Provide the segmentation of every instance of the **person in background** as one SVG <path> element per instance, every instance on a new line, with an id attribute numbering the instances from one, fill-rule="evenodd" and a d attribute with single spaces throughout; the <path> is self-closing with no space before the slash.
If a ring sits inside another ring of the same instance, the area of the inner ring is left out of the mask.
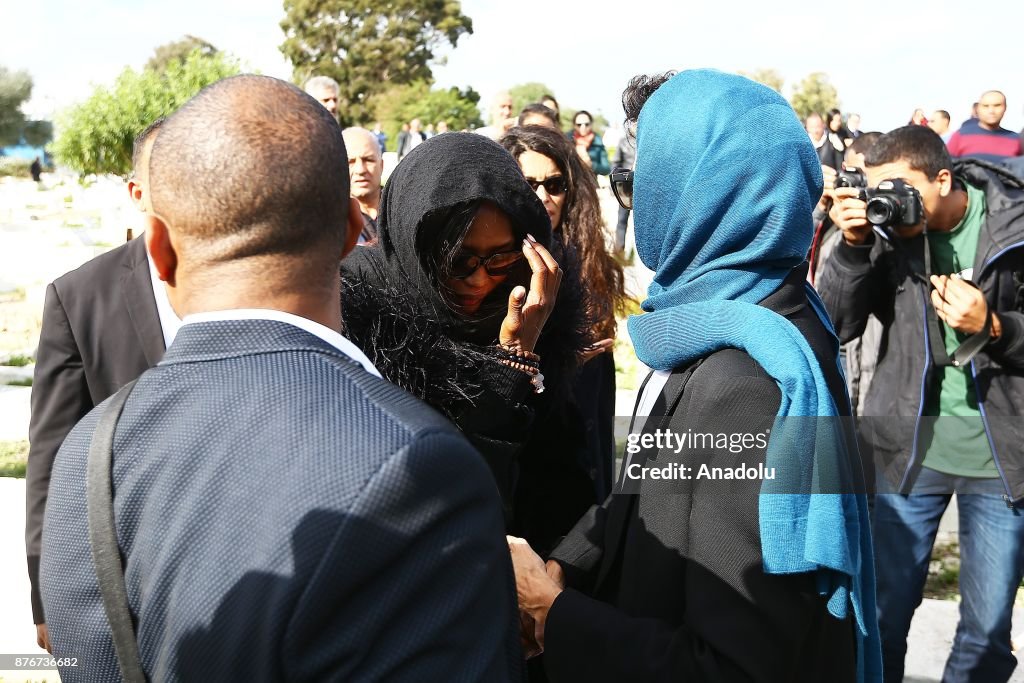
<path id="1" fill-rule="evenodd" d="M 600 136 L 593 129 L 593 116 L 585 110 L 580 110 L 574 116 L 573 130 L 569 133 L 569 137 L 573 143 L 580 158 L 587 167 L 596 175 L 608 175 L 611 171 L 607 151 Z"/>
<path id="2" fill-rule="evenodd" d="M 816 150 L 821 164 L 835 171 L 840 171 L 845 147 L 840 137 L 827 129 L 823 118 L 820 114 L 812 113 L 804 120 L 804 126 L 810 139 Z"/>
<path id="3" fill-rule="evenodd" d="M 42 164 L 41 165 L 40 157 L 36 156 L 32 162 L 30 166 L 30 172 L 32 180 L 37 183 L 41 182 Z"/>
<path id="4" fill-rule="evenodd" d="M 365 128 L 351 127 L 342 131 L 347 152 L 350 184 L 350 195 L 357 200 L 361 212 L 362 228 L 358 242 L 362 244 L 372 243 L 377 237 L 377 222 L 381 193 L 381 181 L 383 169 L 383 163 L 376 136 Z"/>
<path id="5" fill-rule="evenodd" d="M 53 281 L 47 288 L 43 306 L 42 324 L 31 393 L 30 446 L 27 465 L 25 534 L 32 607 L 39 646 L 50 651 L 48 630 L 40 591 L 39 572 L 44 517 L 54 460 L 63 441 L 81 418 L 123 386 L 160 361 L 182 323 L 170 305 L 167 292 L 147 254 L 144 239 L 139 237 L 99 256 Z M 143 215 L 152 212 L 148 157 L 164 119 L 157 119 L 138 134 L 133 144 L 132 171 L 126 187 L 134 207 Z"/>
<path id="6" fill-rule="evenodd" d="M 969 157 L 996 163 L 1000 163 L 1009 158 L 1020 156 L 1022 152 L 1021 140 L 1017 133 L 1001 127 L 1001 122 L 1006 112 L 1007 106 L 1005 95 L 998 90 L 991 90 L 982 94 L 976 106 L 977 119 L 968 121 L 950 137 L 947 143 L 948 152 L 953 158 Z"/>
<path id="7" fill-rule="evenodd" d="M 936 109 L 929 119 L 928 126 L 941 137 L 944 142 L 948 142 L 953 133 L 950 129 L 950 115 L 948 111 Z"/>
<path id="8" fill-rule="evenodd" d="M 508 130 L 517 124 L 517 118 L 513 115 L 514 107 L 512 98 L 508 91 L 501 91 L 493 98 L 490 114 L 490 125 L 478 129 L 474 132 L 496 141 L 502 137 Z"/>
<path id="9" fill-rule="evenodd" d="M 928 120 L 925 115 L 923 109 L 917 107 L 914 111 L 907 125 L 911 125 L 928 126 Z"/>
<path id="10" fill-rule="evenodd" d="M 615 367 L 612 351 L 616 332 L 616 314 L 625 314 L 626 300 L 622 268 L 606 249 L 603 222 L 595 177 L 583 165 L 564 135 L 550 127 L 514 127 L 500 142 L 518 162 L 527 180 L 545 206 L 556 238 L 552 251 L 557 261 L 564 252 L 575 253 L 580 263 L 578 274 L 580 291 L 585 292 L 585 306 L 590 326 L 586 351 L 581 358 L 583 365 L 574 382 L 575 401 L 586 424 L 586 438 L 584 444 L 565 439 L 559 450 L 578 453 L 577 459 L 584 464 L 592 479 L 595 493 L 591 504 L 601 502 L 610 493 L 613 480 L 614 449 Z M 539 473 L 545 465 L 543 461 L 523 459 L 524 472 L 528 466 Z M 527 518 L 532 494 L 523 497 L 521 520 Z"/>
<path id="11" fill-rule="evenodd" d="M 560 117 L 560 108 L 559 104 L 554 96 L 550 94 L 546 94 L 541 97 L 540 102 L 542 104 L 556 113 L 556 117 Z M 558 127 L 562 127 L 560 123 Z"/>
<path id="12" fill-rule="evenodd" d="M 428 123 L 424 129 L 424 139 L 429 139 L 435 135 L 434 123 Z"/>
<path id="13" fill-rule="evenodd" d="M 307 93 L 322 104 L 331 114 L 337 120 L 338 118 L 338 108 L 340 88 L 339 84 L 332 78 L 325 76 L 315 76 L 307 80 L 303 88 Z"/>
<path id="14" fill-rule="evenodd" d="M 525 126 L 538 125 L 551 127 L 556 130 L 560 130 L 556 112 L 544 105 L 539 103 L 533 103 L 525 106 L 518 116 L 518 126 L 522 127 Z"/>
<path id="15" fill-rule="evenodd" d="M 856 113 L 850 113 L 847 117 L 846 128 L 849 134 L 851 141 L 859 137 L 862 133 L 860 128 L 861 124 L 861 116 Z M 850 146 L 848 142 L 846 146 Z"/>
<path id="16" fill-rule="evenodd" d="M 378 143 L 382 155 L 386 150 L 387 134 L 382 129 L 382 124 L 378 121 L 376 121 L 372 132 Z"/>
<path id="17" fill-rule="evenodd" d="M 613 170 L 617 169 L 632 170 L 635 158 L 635 142 L 631 135 L 622 135 L 617 146 L 611 163 Z M 628 227 L 628 221 L 631 210 L 619 204 L 618 209 L 614 248 L 615 255 L 622 258 L 625 253 L 625 240 Z"/>
<path id="18" fill-rule="evenodd" d="M 399 135 L 399 140 L 397 152 L 398 160 L 401 161 L 413 149 L 426 140 L 426 136 L 421 129 L 421 122 L 419 118 L 414 118 L 409 122 L 407 132 L 403 126 L 404 139 L 401 132 Z"/>
<path id="19" fill-rule="evenodd" d="M 437 123 L 436 131 L 438 135 L 445 133 L 449 131 L 449 127 L 447 121 L 443 120 Z"/>

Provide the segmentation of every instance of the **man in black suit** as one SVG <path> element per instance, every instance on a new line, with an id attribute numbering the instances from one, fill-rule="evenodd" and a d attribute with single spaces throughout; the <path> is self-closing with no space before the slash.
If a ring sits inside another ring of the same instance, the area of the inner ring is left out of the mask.
<path id="1" fill-rule="evenodd" d="M 33 613 L 39 647 L 50 650 L 49 641 L 39 590 L 38 577 L 42 524 L 53 460 L 63 440 L 78 421 L 94 407 L 161 359 L 166 345 L 172 338 L 177 325 L 161 283 L 154 285 L 143 238 L 129 242 L 90 261 L 50 283 L 46 293 L 31 396 L 30 445 L 26 479 L 26 541 Z M 148 202 L 147 185 L 149 153 L 162 120 L 157 120 L 138 135 L 133 146 L 133 174 L 128 183 L 129 194 L 139 210 L 146 213 Z"/>
<path id="2" fill-rule="evenodd" d="M 164 123 L 153 149 L 150 167 L 152 211 L 146 218 L 146 244 L 183 325 L 159 365 L 145 372 L 132 389 L 112 435 L 110 478 L 113 499 L 98 507 L 84 479 L 92 439 L 110 401 L 96 408 L 73 429 L 55 460 L 43 532 L 41 586 L 55 656 L 78 656 L 80 666 L 60 668 L 64 682 L 120 680 L 134 656 L 148 680 L 217 681 L 427 681 L 431 680 L 502 681 L 517 679 L 521 668 L 512 569 L 505 546 L 500 501 L 484 461 L 450 423 L 409 394 L 384 381 L 360 350 L 341 335 L 339 258 L 353 249 L 361 228 L 357 205 L 349 199 L 347 156 L 339 126 L 323 107 L 296 87 L 269 77 L 242 75 L 211 84 Z M 92 558 L 103 547 L 90 537 L 89 511 L 100 510 L 113 525 L 115 572 Z M 124 581 L 120 590 L 101 594 L 98 576 Z M 124 620 L 116 620 L 108 595 L 125 599 Z M 115 649 L 113 632 L 128 634 Z"/>
<path id="3" fill-rule="evenodd" d="M 552 683 L 616 681 L 739 681 L 759 683 L 881 680 L 866 500 L 852 433 L 839 417 L 851 412 L 837 361 L 838 346 L 820 302 L 806 283 L 806 252 L 813 233 L 809 214 L 823 187 L 819 161 L 787 102 L 773 91 L 741 77 L 706 69 L 634 79 L 622 97 L 628 120 L 637 124 L 636 185 L 617 187 L 616 196 L 635 209 L 638 255 L 656 273 L 641 315 L 630 318 L 630 332 L 638 357 L 654 370 L 641 389 L 617 491 L 582 518 L 545 563 L 520 539 L 509 538 L 521 608 Z M 770 139 L 770 154 L 754 143 Z"/>

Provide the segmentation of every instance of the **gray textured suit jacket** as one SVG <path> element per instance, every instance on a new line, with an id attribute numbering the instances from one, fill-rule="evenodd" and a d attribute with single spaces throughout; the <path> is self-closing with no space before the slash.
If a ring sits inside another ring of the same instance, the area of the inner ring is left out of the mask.
<path id="1" fill-rule="evenodd" d="M 26 494 L 26 544 L 35 624 L 45 621 L 38 588 L 38 572 L 42 523 L 53 460 L 62 442 L 77 422 L 94 407 L 160 360 L 164 352 L 164 340 L 153 293 L 144 240 L 140 237 L 98 257 L 54 281 L 47 288 L 31 398 L 30 449 L 28 460 Z"/>
<path id="2" fill-rule="evenodd" d="M 366 372 L 359 364 L 311 334 L 283 322 L 246 320 L 185 324 L 159 365 L 143 374 L 128 401 L 114 437 L 113 487 L 116 526 L 142 664 L 151 681 L 506 681 L 521 677 L 515 590 L 497 490 L 482 459 L 448 421 L 405 392 Z M 120 680 L 87 539 L 85 477 L 87 450 L 102 404 L 76 426 L 56 457 L 44 525 L 41 582 L 54 654 L 79 657 L 79 667 L 60 670 L 64 682 Z"/>

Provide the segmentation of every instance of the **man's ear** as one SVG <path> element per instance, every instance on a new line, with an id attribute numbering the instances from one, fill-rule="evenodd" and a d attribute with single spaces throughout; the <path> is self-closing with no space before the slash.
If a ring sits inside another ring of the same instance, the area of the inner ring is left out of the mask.
<path id="1" fill-rule="evenodd" d="M 342 259 L 349 254 L 355 247 L 361 234 L 363 227 L 363 223 L 361 211 L 358 201 L 354 198 L 350 198 L 347 226 L 347 233 L 345 242 L 341 256 Z"/>
<path id="2" fill-rule="evenodd" d="M 941 169 L 936 177 L 936 180 L 939 184 L 939 193 L 941 197 L 947 197 L 953 191 L 953 176 L 950 170 L 946 169 Z"/>
<path id="3" fill-rule="evenodd" d="M 178 256 L 170 239 L 170 235 L 167 227 L 163 220 L 152 214 L 146 214 L 144 218 L 146 246 L 160 279 L 172 287 L 176 286 L 175 280 Z"/>
<path id="4" fill-rule="evenodd" d="M 144 191 L 142 185 L 136 180 L 133 178 L 128 180 L 128 190 L 133 203 L 139 211 L 145 212 L 144 195 Z"/>

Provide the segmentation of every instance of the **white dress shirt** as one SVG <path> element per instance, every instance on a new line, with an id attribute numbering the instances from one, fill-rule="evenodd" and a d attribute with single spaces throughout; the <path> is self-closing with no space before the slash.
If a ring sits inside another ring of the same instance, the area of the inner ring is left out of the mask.
<path id="1" fill-rule="evenodd" d="M 176 334 L 182 323 L 170 304 L 164 282 L 160 279 L 154 263 L 147 249 L 147 257 L 153 292 L 163 336 L 165 343 L 165 348 L 169 348 L 174 339 Z M 141 236 L 135 239 L 144 239 Z"/>

